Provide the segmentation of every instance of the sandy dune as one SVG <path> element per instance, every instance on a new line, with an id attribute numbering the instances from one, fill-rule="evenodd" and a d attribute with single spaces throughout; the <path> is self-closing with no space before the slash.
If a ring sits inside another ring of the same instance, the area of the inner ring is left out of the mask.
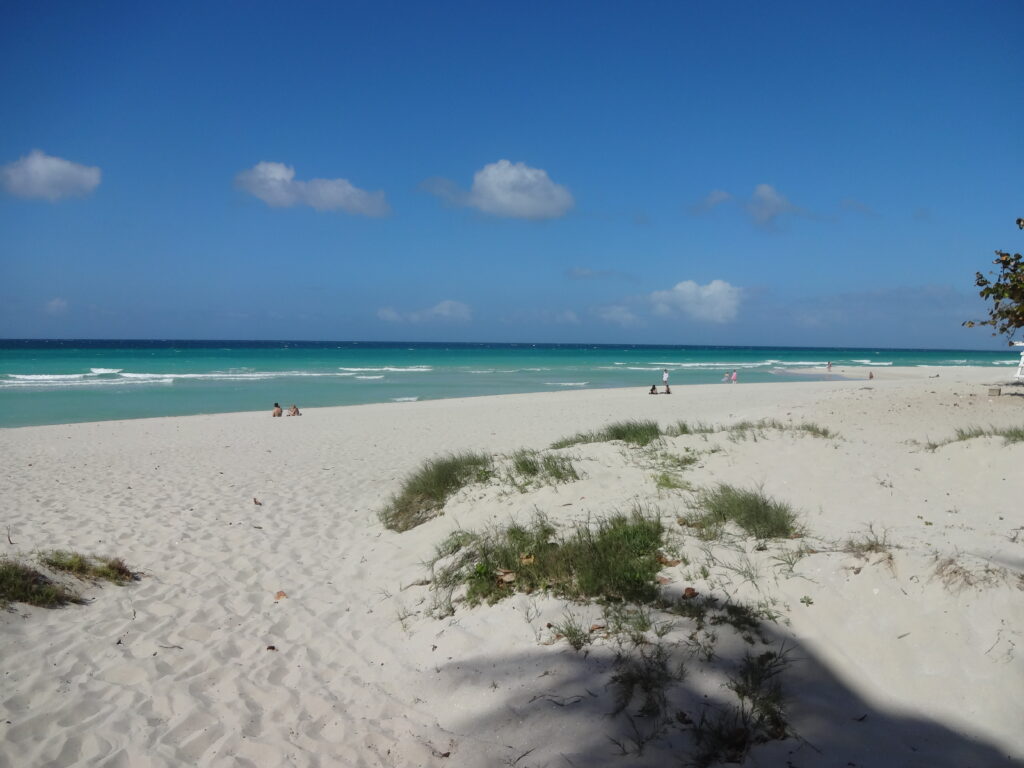
<path id="1" fill-rule="evenodd" d="M 671 396 L 652 397 L 639 390 L 580 391 L 309 410 L 299 419 L 248 413 L 0 430 L 2 520 L 4 554 L 30 559 L 35 551 L 62 547 L 120 556 L 146 575 L 132 586 L 83 586 L 90 603 L 50 611 L 17 604 L 0 614 L 4 681 L 0 690 L 0 766 L 520 766 L 671 765 L 692 753 L 692 726 L 681 721 L 730 704 L 724 682 L 745 652 L 786 646 L 789 663 L 781 676 L 792 737 L 755 746 L 746 763 L 759 766 L 1020 766 L 1024 760 L 1024 445 L 986 436 L 926 449 L 966 427 L 1024 427 L 1024 387 L 987 395 L 1006 372 L 944 368 L 876 371 L 877 376 L 820 382 L 677 387 Z M 711 659 L 692 646 L 694 628 L 681 619 L 663 640 L 688 672 L 666 692 L 673 721 L 639 749 L 651 723 L 637 714 L 639 699 L 613 717 L 616 644 L 600 634 L 579 654 L 550 629 L 572 611 L 587 625 L 605 622 L 604 609 L 540 595 L 518 595 L 489 607 L 454 603 L 454 615 L 439 617 L 426 563 L 449 532 L 527 519 L 539 509 L 562 526 L 631 508 L 635 503 L 658 512 L 670 529 L 672 554 L 684 561 L 663 571 L 667 596 L 689 587 L 725 599 L 766 606 L 776 615 L 751 647 L 726 625 L 718 630 Z M 763 548 L 739 536 L 708 545 L 675 521 L 688 510 L 689 492 L 656 488 L 653 454 L 610 442 L 568 448 L 582 480 L 520 492 L 502 481 L 468 487 L 448 502 L 444 515 L 401 535 L 382 528 L 376 512 L 424 458 L 466 448 L 504 455 L 628 417 L 728 426 L 744 419 L 818 424 L 840 434 L 832 440 L 790 430 L 764 429 L 743 437 L 727 432 L 666 438 L 661 450 L 698 459 L 678 475 L 696 489 L 722 482 L 758 488 L 800 510 L 807 536 Z M 843 543 L 870 534 L 886 538 L 888 551 L 855 555 Z M 802 546 L 814 551 L 788 565 L 780 562 Z"/>

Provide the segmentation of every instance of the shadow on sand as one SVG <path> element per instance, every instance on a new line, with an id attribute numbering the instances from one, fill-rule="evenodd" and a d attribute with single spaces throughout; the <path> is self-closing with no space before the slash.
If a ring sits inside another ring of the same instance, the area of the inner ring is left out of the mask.
<path id="1" fill-rule="evenodd" d="M 720 643 L 710 662 L 677 650 L 673 655 L 690 671 L 667 690 L 665 715 L 660 722 L 640 715 L 641 693 L 621 713 L 614 715 L 617 688 L 609 682 L 616 669 L 612 648 L 596 646 L 577 653 L 562 640 L 551 646 L 538 645 L 512 656 L 462 656 L 438 667 L 437 674 L 449 687 L 477 689 L 477 708 L 454 721 L 452 763 L 511 765 L 519 767 L 676 766 L 697 765 L 694 732 L 702 718 L 728 711 L 738 700 L 723 684 L 748 652 L 755 655 L 785 643 L 789 663 L 781 676 L 786 716 L 791 732 L 787 739 L 755 744 L 742 761 L 747 766 L 792 768 L 994 768 L 998 766 L 1024 766 L 1020 756 L 926 718 L 900 714 L 867 701 L 803 646 L 766 626 L 762 636 L 769 644 Z M 480 763 L 480 754 L 494 759 Z"/>

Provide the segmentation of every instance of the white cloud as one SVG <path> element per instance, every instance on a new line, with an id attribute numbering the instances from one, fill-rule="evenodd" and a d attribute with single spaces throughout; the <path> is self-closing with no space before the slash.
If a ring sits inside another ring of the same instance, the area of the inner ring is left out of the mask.
<path id="1" fill-rule="evenodd" d="M 698 214 L 705 213 L 724 203 L 731 201 L 733 197 L 729 192 L 719 189 L 714 189 L 703 199 L 690 207 L 691 213 Z"/>
<path id="2" fill-rule="evenodd" d="M 472 318 L 472 308 L 466 304 L 449 299 L 440 302 L 432 307 L 403 314 L 390 307 L 383 307 L 377 310 L 377 317 L 382 320 L 395 323 L 406 322 L 417 324 L 431 322 L 469 322 Z"/>
<path id="3" fill-rule="evenodd" d="M 263 161 L 237 175 L 235 181 L 237 186 L 273 207 L 291 207 L 297 205 L 307 205 L 317 210 L 343 210 L 349 213 L 374 217 L 385 216 L 391 212 L 383 191 L 369 192 L 357 188 L 346 179 L 314 179 L 307 181 L 296 180 L 294 168 L 281 163 Z"/>
<path id="4" fill-rule="evenodd" d="M 46 302 L 43 309 L 46 314 L 53 315 L 60 315 L 65 313 L 68 308 L 68 303 L 64 298 L 56 297 Z"/>
<path id="5" fill-rule="evenodd" d="M 771 185 L 762 183 L 756 186 L 752 197 L 745 206 L 757 225 L 770 227 L 780 215 L 791 213 L 802 213 L 801 209 L 794 205 Z"/>
<path id="6" fill-rule="evenodd" d="M 738 312 L 741 289 L 721 280 L 714 280 L 706 285 L 699 285 L 693 281 L 682 281 L 669 290 L 652 292 L 650 298 L 654 305 L 653 311 L 659 316 L 670 316 L 680 312 L 700 321 L 724 323 L 735 319 Z"/>
<path id="7" fill-rule="evenodd" d="M 471 207 L 493 215 L 511 218 L 540 219 L 557 218 L 566 214 L 574 205 L 573 196 L 566 187 L 552 181 L 545 170 L 529 167 L 521 162 L 513 163 L 503 158 L 495 163 L 488 164 L 475 173 L 472 187 L 468 193 L 463 192 L 451 181 L 439 178 L 429 179 L 422 184 L 426 190 L 453 204 Z"/>
<path id="8" fill-rule="evenodd" d="M 623 327 L 633 327 L 641 325 L 641 321 L 626 307 L 622 305 L 611 305 L 600 307 L 596 310 L 598 317 L 607 322 L 619 325 Z"/>
<path id="9" fill-rule="evenodd" d="M 567 309 L 555 314 L 553 319 L 555 323 L 576 325 L 580 323 L 579 318 L 575 312 Z"/>
<path id="10" fill-rule="evenodd" d="M 89 195 L 101 182 L 101 168 L 82 165 L 60 158 L 48 155 L 37 149 L 18 160 L 0 168 L 0 175 L 4 187 L 8 193 L 17 197 L 46 199 L 52 202 L 68 197 Z"/>

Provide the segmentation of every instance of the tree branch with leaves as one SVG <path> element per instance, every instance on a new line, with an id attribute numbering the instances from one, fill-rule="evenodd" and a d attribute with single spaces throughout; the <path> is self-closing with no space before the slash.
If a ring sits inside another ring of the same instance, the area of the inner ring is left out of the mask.
<path id="1" fill-rule="evenodd" d="M 977 325 L 993 327 L 993 336 L 1001 334 L 1005 335 L 1008 341 L 1012 341 L 1017 331 L 1024 327 L 1024 260 L 1020 253 L 1011 254 L 1007 252 L 996 250 L 996 259 L 992 262 L 999 267 L 998 273 L 989 272 L 995 279 L 990 279 L 980 272 L 976 273 L 975 285 L 980 289 L 979 294 L 984 300 L 992 302 L 987 320 L 973 321 L 966 321 L 962 324 L 967 327 L 973 327 Z M 1016 222 L 1019 228 L 1024 230 L 1024 218 L 1018 218 Z"/>

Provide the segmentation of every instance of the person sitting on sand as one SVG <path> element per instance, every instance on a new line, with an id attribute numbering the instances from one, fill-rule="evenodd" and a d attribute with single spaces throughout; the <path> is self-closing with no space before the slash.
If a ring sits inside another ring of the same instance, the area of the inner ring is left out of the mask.
<path id="1" fill-rule="evenodd" d="M 730 380 L 730 375 L 728 371 L 727 371 L 723 373 L 722 382 L 727 384 Z"/>
<path id="2" fill-rule="evenodd" d="M 279 403 L 275 402 L 272 414 L 273 417 L 281 417 L 283 414 L 282 409 Z"/>
<path id="3" fill-rule="evenodd" d="M 652 385 L 649 391 L 649 395 L 654 395 L 658 394 L 656 385 Z"/>
<path id="4" fill-rule="evenodd" d="M 298 408 L 296 404 L 292 404 L 288 411 L 287 416 L 301 416 L 301 413 Z"/>

